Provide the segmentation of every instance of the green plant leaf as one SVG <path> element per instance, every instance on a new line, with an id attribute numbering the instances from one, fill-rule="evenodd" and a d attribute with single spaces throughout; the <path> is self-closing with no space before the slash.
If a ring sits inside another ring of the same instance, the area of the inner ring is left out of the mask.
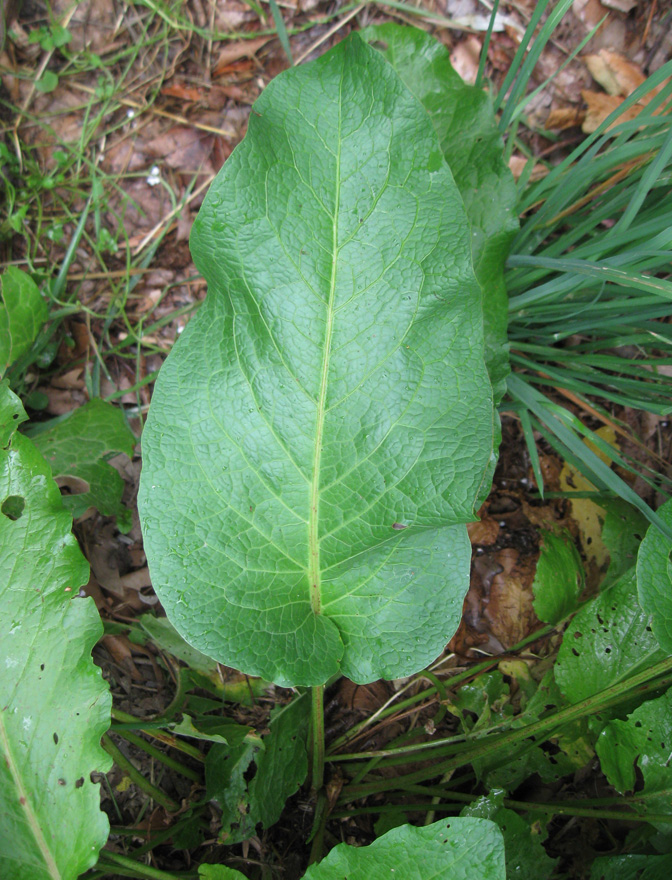
<path id="1" fill-rule="evenodd" d="M 637 792 L 644 801 L 646 808 L 653 812 L 672 814 L 672 769 L 670 758 L 672 751 L 672 693 L 669 689 L 662 697 L 644 702 L 624 720 L 614 720 L 609 722 L 598 737 L 596 748 L 603 771 L 612 785 L 622 793 L 634 790 L 636 782 L 635 766 L 640 770 L 643 780 L 643 788 Z M 669 830 L 669 825 L 661 825 L 661 830 Z"/>
<path id="2" fill-rule="evenodd" d="M 260 822 L 266 829 L 278 820 L 288 798 L 295 794 L 306 778 L 308 767 L 306 744 L 310 706 L 307 696 L 301 696 L 285 706 L 277 707 L 272 713 L 268 733 L 260 743 L 244 743 L 230 750 L 220 747 L 213 747 L 206 760 L 206 781 L 208 794 L 216 799 L 222 807 L 223 842 L 230 844 L 241 842 L 255 834 L 256 825 Z M 248 784 L 244 778 L 252 761 L 256 766 L 256 773 Z"/>
<path id="3" fill-rule="evenodd" d="M 0 877 L 40 880 L 73 880 L 96 863 L 98 851 L 108 839 L 108 819 L 100 810 L 99 786 L 91 782 L 90 773 L 108 769 L 111 763 L 100 745 L 100 738 L 110 724 L 110 693 L 91 657 L 91 649 L 103 631 L 93 599 L 77 597 L 79 587 L 88 581 L 88 566 L 71 531 L 72 520 L 51 477 L 50 468 L 29 439 L 15 432 L 0 451 L 0 606 L 0 792 Z M 16 423 L 17 399 L 5 385 L 0 385 L 0 424 Z"/>
<path id="4" fill-rule="evenodd" d="M 251 728 L 240 724 L 230 719 L 203 715 L 193 717 L 185 713 L 181 721 L 171 726 L 172 733 L 200 740 L 223 744 L 228 748 L 240 746 L 251 732 Z"/>
<path id="5" fill-rule="evenodd" d="M 670 558 L 672 551 L 672 542 L 665 538 L 655 526 L 651 525 L 642 541 L 637 558 L 637 582 L 639 597 L 642 607 L 651 617 L 651 626 L 660 646 L 667 654 L 672 654 L 672 562 Z M 659 508 L 657 513 L 668 525 L 672 527 L 672 498 Z"/>
<path id="6" fill-rule="evenodd" d="M 487 364 L 497 404 L 506 390 L 506 377 L 509 371 L 507 334 L 508 300 L 504 279 L 504 266 L 514 236 L 519 227 L 516 211 L 517 197 L 515 181 L 503 157 L 503 143 L 495 118 L 490 97 L 483 89 L 464 83 L 451 64 L 448 49 L 434 37 L 419 29 L 387 23 L 362 29 L 360 36 L 380 51 L 427 110 L 438 134 L 441 146 L 463 199 L 471 227 L 474 267 L 484 295 L 484 317 Z"/>
<path id="7" fill-rule="evenodd" d="M 555 666 L 555 677 L 562 691 L 571 702 L 577 702 L 587 698 L 665 657 L 659 648 L 650 626 L 650 615 L 644 612 L 638 603 L 635 570 L 631 569 L 609 588 L 586 604 L 576 615 L 565 633 Z"/>
<path id="8" fill-rule="evenodd" d="M 277 707 L 272 713 L 269 725 L 270 732 L 263 740 L 265 748 L 255 756 L 257 771 L 249 786 L 250 804 L 250 814 L 267 829 L 279 819 L 286 801 L 304 784 L 308 769 L 308 761 L 306 745 L 310 707 L 309 697 L 305 695 L 293 700 L 289 705 Z"/>
<path id="9" fill-rule="evenodd" d="M 672 871 L 672 855 L 647 855 L 629 854 L 615 857 L 602 857 L 595 859 L 591 868 L 591 880 L 668 880 Z"/>
<path id="10" fill-rule="evenodd" d="M 643 513 L 621 499 L 616 498 L 600 500 L 600 505 L 607 511 L 601 535 L 602 540 L 609 551 L 610 563 L 601 586 L 602 589 L 617 579 L 636 564 L 638 551 L 649 524 Z M 643 598 L 640 591 L 640 605 Z"/>
<path id="11" fill-rule="evenodd" d="M 245 776 L 253 761 L 256 754 L 263 746 L 262 740 L 253 741 L 247 740 L 232 748 L 216 744 L 212 746 L 206 758 L 205 768 L 206 791 L 208 799 L 215 799 L 222 809 L 221 826 L 219 841 L 226 844 L 235 844 L 248 839 L 255 834 L 255 823 L 249 813 L 249 796 Z"/>
<path id="12" fill-rule="evenodd" d="M 464 808 L 460 815 L 466 817 L 489 819 L 497 824 L 502 832 L 505 848 L 506 876 L 518 880 L 547 880 L 551 875 L 557 860 L 549 858 L 542 844 L 544 840 L 535 824 L 531 824 L 512 810 L 503 806 L 504 791 L 493 791 L 486 797 L 481 798 Z"/>
<path id="13" fill-rule="evenodd" d="M 538 561 L 533 585 L 534 599 L 534 610 L 539 619 L 550 624 L 558 623 L 576 609 L 584 583 L 584 571 L 578 551 L 569 535 L 557 536 L 544 530 L 541 534 L 541 554 Z"/>
<path id="14" fill-rule="evenodd" d="M 406 825 L 393 829 L 366 847 L 352 847 L 342 843 L 336 846 L 323 861 L 310 867 L 304 876 L 305 880 L 387 880 L 393 875 L 409 880 L 505 880 L 504 842 L 499 828 L 490 820 L 474 818 L 450 818 L 420 828 Z"/>
<path id="15" fill-rule="evenodd" d="M 48 308 L 32 278 L 17 268 L 9 266 L 0 278 L 0 378 L 14 361 L 29 351 L 39 331 L 48 318 Z"/>
<path id="16" fill-rule="evenodd" d="M 84 490 L 63 497 L 63 502 L 75 519 L 82 515 L 91 507 L 95 507 L 102 515 L 121 517 L 123 521 L 129 514 L 121 501 L 124 484 L 120 475 L 105 459 L 112 453 L 124 453 L 132 458 L 136 441 L 120 409 L 98 398 L 94 399 L 74 411 L 66 419 L 58 420 L 53 426 L 32 435 L 35 444 L 50 464 L 55 480 L 74 489 L 80 488 Z"/>
<path id="17" fill-rule="evenodd" d="M 199 880 L 247 880 L 246 876 L 240 872 L 236 870 L 226 866 L 215 864 L 201 864 L 199 867 Z"/>
<path id="18" fill-rule="evenodd" d="M 435 658 L 458 625 L 468 580 L 470 549 L 465 530 L 492 459 L 492 395 L 483 359 L 481 294 L 472 268 L 467 219 L 427 114 L 380 55 L 353 34 L 316 62 L 284 72 L 269 85 L 255 106 L 247 135 L 214 181 L 194 226 L 191 242 L 195 262 L 208 281 L 209 295 L 162 367 L 143 439 L 144 464 L 139 501 L 153 584 L 177 630 L 198 649 L 228 665 L 284 685 L 318 685 L 339 671 L 360 683 L 412 674 Z"/>

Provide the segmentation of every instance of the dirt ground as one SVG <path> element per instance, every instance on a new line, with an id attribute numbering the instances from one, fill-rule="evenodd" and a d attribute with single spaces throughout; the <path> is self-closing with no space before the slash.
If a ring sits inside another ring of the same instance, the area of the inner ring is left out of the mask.
<path id="1" fill-rule="evenodd" d="M 133 5 L 115 0 L 55 0 L 49 8 L 37 0 L 5 4 L 5 39 L 0 61 L 3 140 L 10 150 L 19 144 L 26 170 L 31 162 L 48 175 L 58 168 L 59 141 L 82 142 L 86 162 L 106 184 L 98 199 L 98 219 L 91 219 L 68 272 L 68 289 L 82 307 L 64 321 L 62 343 L 52 368 L 34 377 L 34 389 L 45 395 L 46 405 L 33 418 L 44 419 L 66 413 L 87 401 L 96 375 L 101 396 L 116 394 L 138 438 L 151 397 L 152 378 L 206 290 L 188 254 L 188 233 L 209 184 L 244 135 L 251 106 L 271 79 L 289 66 L 268 6 L 240 0 L 192 0 L 157 11 L 150 1 Z M 556 162 L 672 53 L 672 6 L 661 0 L 576 0 L 535 69 L 534 87 L 556 74 L 529 106 L 522 142 L 539 161 L 535 174 L 545 174 L 544 162 Z M 446 650 L 446 664 L 457 669 L 491 655 L 497 658 L 542 625 L 533 612 L 531 587 L 543 528 L 559 524 L 584 543 L 589 573 L 602 565 L 599 547 L 586 544 L 586 521 L 561 500 L 540 501 L 517 420 L 504 414 L 501 456 L 491 494 L 469 532 L 474 548 L 471 588 L 466 598 L 462 625 Z M 135 502 L 141 463 L 139 443 L 134 458 L 119 457 L 113 461 L 125 481 L 124 502 L 132 512 L 132 527 L 123 534 L 114 519 L 90 510 L 74 526 L 92 569 L 87 591 L 110 626 L 94 654 L 113 690 L 115 711 L 149 719 L 162 714 L 175 696 L 176 665 L 150 642 L 136 644 L 123 626 L 159 605 L 151 587 Z M 152 850 L 152 866 L 168 871 L 185 871 L 201 861 L 220 861 L 244 871 L 272 859 L 288 880 L 302 875 L 311 820 L 310 805 L 302 792 L 294 796 L 280 822 L 261 837 L 230 848 L 218 842 L 218 811 L 212 803 L 200 811 L 191 833 L 173 841 L 170 826 L 203 798 L 204 786 L 165 769 L 159 783 L 178 811 L 156 803 L 116 765 L 103 786 L 103 803 L 113 827 L 109 849 L 123 854 L 146 842 L 148 831 L 164 840 Z M 404 8 L 312 0 L 285 0 L 280 6 L 296 64 L 318 56 L 354 29 L 392 19 L 430 31 L 449 48 L 454 66 L 465 80 L 474 82 L 491 4 L 474 0 L 427 0 Z M 0 260 L 40 271 L 61 262 L 87 193 L 68 182 L 71 214 L 62 221 L 62 238 L 26 233 L 0 239 Z M 522 0 L 500 4 L 485 73 L 497 88 L 502 82 L 536 4 Z M 392 694 L 390 682 L 357 688 L 344 680 L 330 693 L 327 709 L 328 736 L 334 737 L 378 708 Z M 555 819 L 550 836 L 553 855 L 572 850 L 575 870 L 583 851 L 600 849 L 600 832 Z M 332 820 L 328 841 L 369 842 L 375 834 L 370 816 Z M 375 729 L 358 747 L 379 747 L 408 725 L 424 726 L 432 708 L 422 703 L 416 712 Z M 79 65 L 30 36 L 55 21 L 67 26 L 72 38 L 67 50 L 88 61 Z M 236 720 L 263 728 L 272 705 L 288 696 L 278 689 L 234 711 Z M 549 491 L 560 489 L 562 463 L 542 448 L 541 462 Z M 145 752 L 117 742 L 144 777 L 155 780 L 155 763 Z M 529 645 L 527 657 L 550 655 L 558 634 L 550 633 L 543 644 Z M 576 46 L 606 16 L 590 45 L 558 72 Z M 109 81 L 115 83 L 114 98 L 100 118 L 95 115 Z M 116 244 L 104 252 L 92 245 L 103 227 Z M 48 91 L 34 88 L 46 71 L 54 72 L 58 83 Z M 135 40 L 138 48 L 130 68 L 118 53 Z M 515 149 L 509 165 L 519 175 L 527 156 Z M 234 670 L 221 670 L 227 682 L 241 679 Z M 213 30 L 227 34 L 228 39 L 208 39 Z"/>

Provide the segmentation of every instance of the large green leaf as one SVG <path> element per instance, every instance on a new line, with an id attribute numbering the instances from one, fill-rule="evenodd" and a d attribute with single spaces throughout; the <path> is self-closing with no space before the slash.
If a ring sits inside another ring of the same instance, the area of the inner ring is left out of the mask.
<path id="1" fill-rule="evenodd" d="M 0 378 L 12 363 L 22 355 L 29 351 L 40 329 L 48 317 L 48 309 L 37 287 L 29 275 L 15 267 L 9 266 L 0 278 Z"/>
<path id="2" fill-rule="evenodd" d="M 628 716 L 627 720 L 614 720 L 608 723 L 597 740 L 596 750 L 599 756 L 602 769 L 611 784 L 622 793 L 633 791 L 637 781 L 635 767 L 639 770 L 643 779 L 643 787 L 638 793 L 645 806 L 652 812 L 672 814 L 672 768 L 670 758 L 672 751 L 672 691 L 668 690 L 663 696 L 644 703 Z M 669 825 L 660 823 L 661 830 L 669 831 Z"/>
<path id="3" fill-rule="evenodd" d="M 670 557 L 672 550 L 672 543 L 662 535 L 656 526 L 651 524 L 642 542 L 637 558 L 637 578 L 639 598 L 643 609 L 650 614 L 653 631 L 661 648 L 668 654 L 672 654 L 672 561 Z M 667 525 L 672 526 L 672 498 L 659 508 L 657 512 Z"/>
<path id="4" fill-rule="evenodd" d="M 448 49 L 430 34 L 415 28 L 387 23 L 366 28 L 360 32 L 363 38 L 380 50 L 428 112 L 437 132 L 442 149 L 464 201 L 472 235 L 472 247 L 475 271 L 484 293 L 484 319 L 486 343 L 486 360 L 497 403 L 504 394 L 509 370 L 507 337 L 508 299 L 504 281 L 504 266 L 518 223 L 516 211 L 517 196 L 515 182 L 503 156 L 503 145 L 489 96 L 483 89 L 464 83 L 451 64 Z"/>
<path id="5" fill-rule="evenodd" d="M 95 398 L 72 412 L 66 419 L 59 419 L 50 427 L 32 434 L 34 443 L 50 464 L 54 478 L 67 483 L 68 477 L 83 482 L 83 491 L 64 496 L 63 501 L 75 519 L 84 514 L 89 507 L 95 507 L 104 515 L 126 518 L 129 513 L 121 501 L 123 481 L 120 475 L 105 459 L 108 454 L 122 452 L 132 458 L 136 440 L 128 426 L 122 411 L 99 398 Z"/>
<path id="6" fill-rule="evenodd" d="M 597 858 L 593 863 L 591 870 L 591 880 L 668 880 L 672 871 L 672 855 L 649 855 L 629 854 L 620 856 Z"/>
<path id="7" fill-rule="evenodd" d="M 571 702 L 583 700 L 664 658 L 650 627 L 650 616 L 642 610 L 637 600 L 635 570 L 630 568 L 617 582 L 586 604 L 576 615 L 565 633 L 555 666 L 555 677 L 562 691 Z"/>
<path id="8" fill-rule="evenodd" d="M 407 880 L 505 880 L 504 842 L 499 828 L 489 820 L 477 818 L 453 818 L 422 827 L 404 825 L 393 829 L 366 847 L 353 847 L 343 844 L 336 846 L 323 861 L 310 867 L 304 876 L 307 880 L 387 880 L 391 877 L 399 877 Z"/>
<path id="9" fill-rule="evenodd" d="M 176 628 L 196 647 L 226 664 L 282 684 L 320 685 L 339 670 L 357 682 L 408 675 L 432 661 L 457 627 L 468 582 L 470 550 L 466 531 L 493 452 L 492 395 L 484 363 L 480 289 L 472 268 L 468 225 L 458 190 L 444 161 L 429 117 L 384 59 L 354 35 L 312 64 L 288 70 L 272 82 L 254 107 L 247 136 L 213 183 L 192 231 L 192 253 L 210 288 L 206 302 L 184 332 L 161 370 L 143 439 L 144 465 L 139 502 L 153 584 Z"/>
<path id="10" fill-rule="evenodd" d="M 88 580 L 88 567 L 71 532 L 72 521 L 46 463 L 30 440 L 16 432 L 0 454 L 0 669 L 0 876 L 17 880 L 72 880 L 94 864 L 109 832 L 107 817 L 99 810 L 100 790 L 90 779 L 91 771 L 108 769 L 110 762 L 99 741 L 110 720 L 110 696 L 99 669 L 92 663 L 91 650 L 103 629 L 92 598 L 77 598 L 78 588 Z M 0 424 L 17 423 L 17 399 L 5 385 L 0 385 Z"/>

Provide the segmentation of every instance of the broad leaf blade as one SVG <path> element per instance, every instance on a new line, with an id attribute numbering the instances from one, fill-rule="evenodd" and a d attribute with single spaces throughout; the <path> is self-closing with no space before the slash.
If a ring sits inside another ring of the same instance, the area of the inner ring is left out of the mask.
<path id="1" fill-rule="evenodd" d="M 435 658 L 457 626 L 468 581 L 470 549 L 465 530 L 492 454 L 492 395 L 484 364 L 480 291 L 472 269 L 467 219 L 427 114 L 381 57 L 354 35 L 314 63 L 285 72 L 270 84 L 252 113 L 247 137 L 227 162 L 207 196 L 192 233 L 193 258 L 208 282 L 210 294 L 163 366 L 143 439 L 144 467 L 139 500 L 153 584 L 176 628 L 197 648 L 225 663 L 281 684 L 319 685 L 339 670 L 359 683 L 411 674 Z"/>
<path id="2" fill-rule="evenodd" d="M 128 426 L 121 410 L 96 397 L 77 409 L 67 418 L 56 422 L 53 426 L 33 435 L 34 443 L 50 464 L 55 479 L 65 481 L 70 477 L 83 482 L 88 490 L 66 496 L 62 500 L 75 518 L 83 515 L 93 505 L 102 515 L 124 517 L 129 513 L 122 503 L 123 481 L 120 475 L 105 459 L 107 454 L 121 452 L 132 457 L 136 440 Z"/>
<path id="3" fill-rule="evenodd" d="M 304 876 L 308 880 L 388 880 L 392 875 L 409 880 L 505 880 L 504 844 L 501 833 L 493 821 L 476 818 L 451 818 L 421 828 L 407 825 L 393 829 L 366 847 L 352 847 L 342 843 L 336 846 L 323 861 L 310 867 Z"/>
<path id="4" fill-rule="evenodd" d="M 378 48 L 427 110 L 438 134 L 442 149 L 464 201 L 472 233 L 472 248 L 475 271 L 484 293 L 484 320 L 486 343 L 486 360 L 494 390 L 495 403 L 500 400 L 506 390 L 506 377 L 509 371 L 507 334 L 508 314 L 508 299 L 504 281 L 504 266 L 515 233 L 519 226 L 516 213 L 517 196 L 515 182 L 503 156 L 503 145 L 489 95 L 480 88 L 465 83 L 451 66 L 448 49 L 434 37 L 419 29 L 390 23 L 363 28 L 361 37 Z"/>
<path id="5" fill-rule="evenodd" d="M 637 558 L 637 582 L 639 597 L 643 609 L 650 614 L 653 631 L 661 648 L 668 654 L 672 654 L 672 561 L 670 557 L 672 550 L 672 543 L 652 524 L 648 530 L 640 546 Z M 657 513 L 667 525 L 672 526 L 672 499 L 658 509 Z"/>
<path id="6" fill-rule="evenodd" d="M 668 690 L 665 694 L 657 699 L 646 701 L 628 716 L 627 720 L 614 720 L 608 723 L 597 740 L 596 749 L 600 759 L 602 769 L 611 784 L 622 793 L 634 790 L 636 782 L 635 766 L 642 773 L 643 787 L 639 794 L 645 808 L 655 813 L 672 814 L 672 767 L 669 762 L 672 749 L 672 691 Z M 668 831 L 670 825 L 660 824 L 661 830 Z"/>
<path id="7" fill-rule="evenodd" d="M 99 808 L 99 788 L 90 781 L 91 771 L 108 769 L 110 761 L 100 747 L 100 738 L 109 724 L 111 696 L 89 652 L 103 630 L 92 599 L 73 598 L 88 577 L 88 567 L 71 532 L 72 521 L 46 463 L 29 439 L 15 432 L 6 448 L 0 449 L 0 604 L 0 793 L 0 876 L 22 880 L 73 880 L 94 864 L 108 834 L 108 820 Z M 0 386 L 0 422 L 16 408 L 16 399 L 5 386 Z"/>
<path id="8" fill-rule="evenodd" d="M 642 669 L 664 659 L 649 625 L 651 617 L 638 605 L 635 572 L 631 569 L 609 588 L 586 604 L 576 615 L 565 632 L 555 667 L 555 677 L 563 693 L 572 702 L 583 700 L 607 688 Z"/>
<path id="9" fill-rule="evenodd" d="M 48 309 L 37 287 L 30 276 L 15 267 L 9 266 L 0 279 L 0 377 L 8 367 L 21 356 L 29 351 L 40 329 L 48 317 Z"/>
<path id="10" fill-rule="evenodd" d="M 539 619 L 547 623 L 556 624 L 576 609 L 584 583 L 584 572 L 580 557 L 569 535 L 557 536 L 549 532 L 542 532 L 541 554 L 538 561 L 533 585 L 534 599 L 534 610 Z"/>

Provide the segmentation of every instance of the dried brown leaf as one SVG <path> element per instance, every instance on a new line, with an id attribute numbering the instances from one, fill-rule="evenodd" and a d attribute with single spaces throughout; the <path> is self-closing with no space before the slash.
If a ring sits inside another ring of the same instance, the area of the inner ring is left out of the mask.
<path id="1" fill-rule="evenodd" d="M 645 77 L 639 66 L 630 61 L 620 53 L 603 48 L 596 54 L 584 56 L 584 61 L 594 79 L 602 86 L 609 95 L 626 97 L 633 93 L 637 87 L 645 81 Z"/>

